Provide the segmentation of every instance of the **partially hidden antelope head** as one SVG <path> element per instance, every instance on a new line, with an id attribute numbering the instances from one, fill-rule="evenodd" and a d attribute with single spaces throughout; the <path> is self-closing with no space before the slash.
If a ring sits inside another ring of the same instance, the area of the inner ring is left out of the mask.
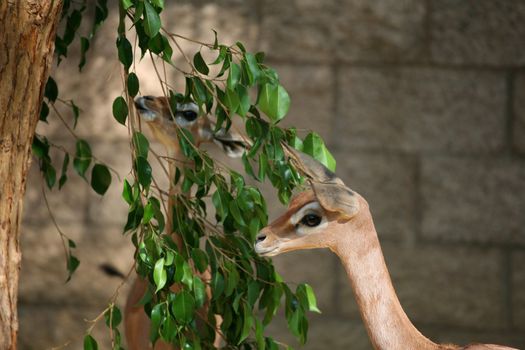
<path id="1" fill-rule="evenodd" d="M 177 130 L 184 128 L 191 132 L 196 148 L 205 143 L 213 143 L 220 147 L 229 157 L 240 157 L 250 144 L 240 134 L 222 128 L 215 130 L 216 126 L 206 114 L 200 112 L 199 108 L 194 102 L 177 103 L 172 107 L 166 97 L 141 96 L 135 99 L 135 107 L 140 116 L 141 120 L 147 124 L 151 130 L 155 139 L 163 144 L 172 160 L 180 160 L 184 158 L 179 142 Z M 147 289 L 147 280 L 136 278 L 127 299 L 125 313 L 125 327 L 127 344 L 130 350 L 142 350 L 151 348 L 149 339 L 150 321 L 139 302 Z M 181 189 L 170 182 L 168 203 L 169 208 L 173 205 L 173 196 Z M 155 345 L 154 350 L 173 350 L 172 346 L 159 340 Z M 181 247 L 183 238 L 175 232 L 168 232 L 176 243 Z M 167 227 L 170 231 L 172 227 L 172 209 L 167 212 Z M 211 274 L 209 268 L 199 276 L 205 281 L 211 280 Z M 175 175 L 175 163 L 170 160 L 169 173 L 171 180 Z M 218 331 L 215 338 L 217 348 L 222 340 Z M 208 285 L 206 289 L 208 299 L 211 299 L 211 290 Z M 175 292 L 181 287 L 176 284 L 169 288 Z M 220 316 L 216 315 L 216 324 L 220 326 L 221 320 Z M 207 315 L 207 304 L 201 314 Z"/>
<path id="2" fill-rule="evenodd" d="M 207 115 L 199 111 L 199 107 L 193 102 L 177 103 L 174 109 L 170 107 L 169 100 L 165 97 L 142 96 L 135 99 L 135 106 L 142 120 L 145 121 L 150 128 L 155 138 L 167 148 L 170 153 L 179 153 L 179 148 L 177 133 L 177 128 L 184 128 L 190 131 L 198 148 L 201 143 L 213 142 L 217 145 L 230 157 L 240 157 L 249 144 L 240 134 L 235 133 L 231 130 L 221 129 L 215 131 L 215 123 L 209 119 Z"/>

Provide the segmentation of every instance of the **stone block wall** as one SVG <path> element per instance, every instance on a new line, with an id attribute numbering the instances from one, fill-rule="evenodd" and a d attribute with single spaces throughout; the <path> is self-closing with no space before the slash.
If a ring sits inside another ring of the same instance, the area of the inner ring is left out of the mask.
<path id="1" fill-rule="evenodd" d="M 338 162 L 337 175 L 369 201 L 391 275 L 403 307 L 419 329 L 435 341 L 465 344 L 474 341 L 501 343 L 525 349 L 525 145 L 525 2 L 510 0 L 388 0 L 370 1 L 348 0 L 249 0 L 203 0 L 171 2 L 164 17 L 174 31 L 203 40 L 212 41 L 211 28 L 218 30 L 221 39 L 230 44 L 240 39 L 252 50 L 266 50 L 269 64 L 277 69 L 293 100 L 287 124 L 317 131 L 326 139 Z M 80 349 L 84 330 L 90 325 L 83 320 L 95 318 L 121 281 L 101 274 L 97 265 L 108 262 L 127 272 L 132 265 L 133 250 L 129 240 L 121 235 L 126 208 L 119 196 L 121 185 L 117 182 L 103 199 L 71 173 L 71 183 L 63 191 L 48 193 L 48 200 L 61 229 L 77 241 L 77 254 L 82 262 L 74 279 L 65 285 L 65 264 L 58 234 L 50 219 L 42 195 L 38 171 L 33 169 L 28 182 L 22 238 L 23 263 L 20 287 L 20 349 L 46 349 L 69 343 L 69 349 Z M 75 54 L 56 71 L 59 87 L 66 97 L 75 99 L 84 112 L 77 133 L 91 142 L 95 154 L 125 176 L 130 166 L 128 132 L 111 119 L 111 101 L 121 90 L 113 36 L 116 20 L 114 11 L 92 48 L 91 56 L 84 72 L 77 76 Z M 316 289 L 322 314 L 311 318 L 309 343 L 302 349 L 372 349 L 350 288 L 337 258 L 327 251 L 305 251 L 274 258 L 278 271 L 290 282 L 308 282 Z M 153 70 L 145 61 L 137 66 L 143 95 L 161 93 Z M 74 148 L 56 119 L 50 118 L 52 124 L 38 129 L 53 135 L 53 141 Z M 295 345 L 282 318 L 271 325 L 271 334 Z M 104 349 L 109 347 L 103 326 L 96 331 Z M 272 202 L 270 217 L 274 218 L 285 209 Z M 183 89 L 181 75 L 171 75 L 176 88 Z M 127 292 L 123 286 L 120 304 Z"/>

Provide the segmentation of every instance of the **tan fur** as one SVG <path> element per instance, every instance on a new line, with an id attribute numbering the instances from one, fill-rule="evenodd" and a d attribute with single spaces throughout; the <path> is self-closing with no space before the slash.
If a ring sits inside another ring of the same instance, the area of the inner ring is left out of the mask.
<path id="1" fill-rule="evenodd" d="M 323 208 L 321 213 L 329 223 L 318 230 L 310 227 L 308 235 L 298 235 L 296 230 L 288 220 L 299 210 L 313 201 L 318 201 L 321 205 L 328 199 L 319 196 L 338 196 L 338 193 L 322 192 L 307 190 L 293 199 L 286 213 L 265 228 L 259 233 L 255 250 L 262 255 L 271 256 L 294 250 L 318 248 L 328 248 L 338 255 L 346 271 L 369 336 L 375 349 L 384 350 L 509 350 L 513 348 L 488 344 L 476 344 L 460 347 L 455 345 L 437 344 L 424 337 L 412 324 L 403 310 L 397 297 L 387 269 L 367 202 L 358 194 L 352 191 L 359 209 L 352 217 L 331 208 Z M 304 168 L 313 182 L 327 174 L 318 164 L 314 167 Z M 343 185 L 344 188 L 332 187 L 333 191 L 350 190 Z M 341 180 L 331 178 L 331 182 L 343 184 Z"/>

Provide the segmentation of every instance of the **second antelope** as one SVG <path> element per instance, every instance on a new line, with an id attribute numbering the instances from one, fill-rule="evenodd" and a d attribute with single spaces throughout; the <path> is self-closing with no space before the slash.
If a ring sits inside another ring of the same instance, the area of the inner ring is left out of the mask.
<path id="1" fill-rule="evenodd" d="M 434 343 L 419 332 L 411 322 L 402 308 L 393 287 L 383 256 L 368 204 L 364 198 L 350 189 L 333 173 L 318 162 L 304 154 L 287 147 L 287 152 L 291 160 L 306 177 L 311 188 L 299 194 L 292 200 L 286 213 L 258 233 L 255 251 L 262 256 L 273 256 L 290 251 L 317 248 L 328 248 L 338 256 L 345 268 L 357 302 L 364 323 L 374 348 L 381 350 L 518 350 L 508 347 L 490 344 L 472 344 L 464 346 Z"/>
<path id="2" fill-rule="evenodd" d="M 141 118 L 149 127 L 154 136 L 166 149 L 169 161 L 169 176 L 171 180 L 175 177 L 176 162 L 187 162 L 181 150 L 177 135 L 178 129 L 185 128 L 191 132 L 196 148 L 203 143 L 213 142 L 217 145 L 230 157 L 237 157 L 241 156 L 247 144 L 240 135 L 220 128 L 216 133 L 214 123 L 205 115 L 200 115 L 198 106 L 192 102 L 177 104 L 175 110 L 171 109 L 168 99 L 164 97 L 142 96 L 135 99 L 135 106 Z M 149 339 L 150 325 L 150 319 L 143 309 L 138 303 L 147 290 L 148 281 L 138 277 L 134 281 L 127 299 L 124 316 L 125 320 L 125 333 L 129 350 L 142 350 L 151 349 L 151 344 Z M 172 211 L 168 210 L 166 228 L 176 244 L 182 248 L 182 237 L 172 230 Z M 170 181 L 168 208 L 173 208 L 173 196 L 180 192 L 180 188 Z M 172 346 L 159 340 L 155 345 L 154 350 L 172 350 Z M 204 281 L 209 281 L 211 277 L 209 270 L 201 276 Z M 217 333 L 215 346 L 219 345 L 221 339 Z M 170 289 L 175 292 L 180 286 L 174 285 Z M 209 299 L 212 295 L 209 286 L 207 292 Z M 217 325 L 221 322 L 220 317 L 216 315 Z"/>

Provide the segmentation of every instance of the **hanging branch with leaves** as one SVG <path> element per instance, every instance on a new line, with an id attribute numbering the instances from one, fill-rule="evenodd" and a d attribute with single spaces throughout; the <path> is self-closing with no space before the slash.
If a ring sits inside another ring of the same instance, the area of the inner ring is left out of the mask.
<path id="1" fill-rule="evenodd" d="M 188 349 L 213 348 L 216 333 L 221 334 L 227 348 L 277 349 L 282 344 L 265 335 L 264 329 L 272 320 L 284 299 L 284 311 L 290 330 L 302 343 L 306 342 L 308 326 L 306 311 L 318 311 L 313 290 L 306 284 L 299 284 L 294 291 L 282 280 L 270 261 L 255 254 L 253 244 L 256 235 L 268 222 L 266 201 L 258 188 L 247 184 L 245 176 L 261 182 L 270 181 L 283 204 L 288 202 L 294 189 L 304 182 L 296 169 L 288 161 L 283 150 L 284 143 L 311 155 L 334 171 L 335 162 L 318 133 L 310 133 L 302 139 L 295 129 L 284 129 L 278 125 L 288 112 L 290 99 L 286 89 L 280 84 L 277 72 L 264 62 L 264 53 L 249 53 L 241 42 L 229 46 L 220 43 L 216 31 L 213 43 L 205 43 L 182 37 L 163 28 L 160 15 L 165 5 L 163 0 L 120 0 L 116 47 L 124 78 L 124 95 L 114 98 L 112 113 L 117 122 L 127 127 L 131 138 L 133 166 L 130 176 L 123 181 L 122 197 L 130 208 L 124 230 L 136 248 L 135 271 L 150 284 L 140 302 L 151 321 L 150 339 L 153 344 L 160 339 L 177 347 Z M 182 189 L 176 196 L 158 187 L 149 161 L 154 158 L 165 164 L 168 160 L 153 153 L 146 138 L 141 131 L 131 103 L 140 90 L 140 77 L 133 71 L 135 50 L 140 50 L 140 59 L 151 58 L 173 115 L 177 105 L 191 101 L 198 105 L 200 112 L 215 117 L 215 132 L 232 128 L 235 123 L 241 124 L 249 147 L 242 156 L 245 175 L 226 167 L 195 146 L 191 132 L 181 127 L 177 131 L 179 146 L 188 162 L 178 162 L 175 177 L 168 180 Z M 70 133 L 77 139 L 73 167 L 83 179 L 91 166 L 90 184 L 94 191 L 103 195 L 111 184 L 110 168 L 94 158 L 87 142 L 76 137 L 74 131 L 80 111 L 72 100 L 58 100 L 58 87 L 51 77 L 46 88 L 41 120 L 46 123 L 50 109 L 57 101 L 71 107 L 75 120 Z M 59 64 L 75 37 L 86 5 L 65 0 L 62 18 L 66 21 L 64 34 L 56 38 L 56 51 Z M 49 153 L 52 143 L 39 134 L 32 145 L 48 189 L 54 188 L 56 181 L 56 171 Z M 120 323 L 121 313 L 115 303 L 116 293 L 103 313 L 111 335 L 114 349 L 121 349 Z M 94 25 L 88 35 L 80 38 L 82 55 L 79 70 L 84 66 L 91 39 L 108 15 L 106 0 L 97 0 Z M 185 76 L 185 93 L 178 93 L 162 78 L 156 65 L 155 56 L 161 60 L 163 70 L 172 68 Z M 60 231 L 67 243 L 68 270 L 72 275 L 79 262 L 70 251 L 76 245 Z M 66 185 L 70 154 L 65 150 L 58 187 Z M 180 40 L 187 40 L 200 46 L 192 56 L 181 49 Z M 92 325 L 84 338 L 84 349 L 97 349 L 97 343 L 91 334 Z M 173 62 L 173 56 L 183 57 L 190 70 L 183 70 Z M 184 240 L 180 248 L 166 232 L 177 232 Z M 215 60 L 207 64 L 200 50 L 215 52 Z M 202 280 L 199 274 L 211 269 L 211 281 Z M 137 36 L 137 48 L 126 37 L 131 31 Z M 202 315 L 197 311 L 208 303 L 208 315 Z M 222 315 L 221 325 L 215 324 L 214 314 Z M 172 215 L 172 227 L 166 228 L 166 217 Z M 206 285 L 211 287 L 212 300 L 207 300 Z M 182 287 L 176 292 L 169 289 L 174 283 Z M 170 194 L 172 206 L 165 205 Z"/>

